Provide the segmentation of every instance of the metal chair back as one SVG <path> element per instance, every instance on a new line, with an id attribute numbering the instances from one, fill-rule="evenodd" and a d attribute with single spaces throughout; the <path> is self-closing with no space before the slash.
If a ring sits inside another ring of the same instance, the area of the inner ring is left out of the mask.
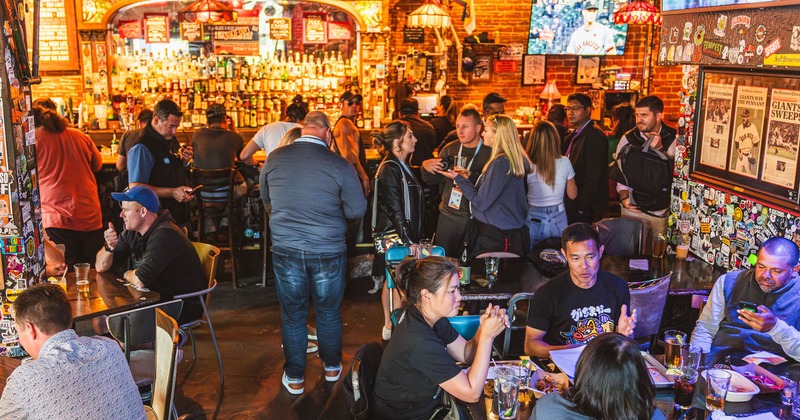
<path id="1" fill-rule="evenodd" d="M 631 299 L 630 310 L 636 309 L 637 313 L 637 321 L 634 330 L 634 339 L 650 338 L 645 342 L 639 346 L 646 349 L 652 346 L 653 342 L 658 336 L 659 331 L 664 309 L 669 291 L 671 275 L 667 275 L 658 279 L 637 283 L 629 283 Z"/>
<path id="2" fill-rule="evenodd" d="M 604 246 L 604 254 L 614 256 L 637 256 L 642 255 L 643 247 L 643 226 L 641 221 L 623 218 L 608 218 L 596 222 L 593 226 L 599 233 L 601 245 Z"/>

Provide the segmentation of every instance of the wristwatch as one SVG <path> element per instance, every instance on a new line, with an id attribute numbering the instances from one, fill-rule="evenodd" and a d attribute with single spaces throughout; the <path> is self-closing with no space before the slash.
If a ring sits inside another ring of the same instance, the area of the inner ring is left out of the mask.
<path id="1" fill-rule="evenodd" d="M 109 247 L 107 242 L 104 242 L 104 249 L 108 252 L 113 252 L 114 250 L 114 249 Z"/>

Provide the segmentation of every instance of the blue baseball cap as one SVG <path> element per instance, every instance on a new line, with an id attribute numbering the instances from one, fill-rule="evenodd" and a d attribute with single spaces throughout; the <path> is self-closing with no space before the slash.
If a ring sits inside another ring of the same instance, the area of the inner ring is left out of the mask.
<path id="1" fill-rule="evenodd" d="M 121 202 L 128 201 L 136 202 L 149 210 L 150 212 L 157 213 L 159 206 L 159 200 L 157 195 L 154 190 L 146 186 L 135 186 L 121 193 L 113 193 L 111 194 L 114 199 Z"/>

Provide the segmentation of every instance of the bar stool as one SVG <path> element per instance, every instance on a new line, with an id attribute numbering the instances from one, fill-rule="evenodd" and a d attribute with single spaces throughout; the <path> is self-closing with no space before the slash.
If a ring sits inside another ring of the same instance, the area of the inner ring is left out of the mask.
<path id="1" fill-rule="evenodd" d="M 215 245 L 221 250 L 230 252 L 231 261 L 231 275 L 234 288 L 238 288 L 237 275 L 237 257 L 236 247 L 233 236 L 233 228 L 234 218 L 232 214 L 233 205 L 235 168 L 214 169 L 207 169 L 193 168 L 192 175 L 194 185 L 204 185 L 195 196 L 198 204 L 198 241 Z M 226 241 L 210 241 L 206 232 L 206 217 L 212 220 L 218 226 L 224 217 L 228 220 Z"/>

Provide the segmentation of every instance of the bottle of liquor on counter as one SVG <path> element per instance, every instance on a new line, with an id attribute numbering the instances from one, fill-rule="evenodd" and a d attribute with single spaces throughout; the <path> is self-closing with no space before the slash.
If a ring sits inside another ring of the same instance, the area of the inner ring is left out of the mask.
<path id="1" fill-rule="evenodd" d="M 117 155 L 119 149 L 119 145 L 120 143 L 117 137 L 117 131 L 115 128 L 113 131 L 113 135 L 110 146 L 111 150 L 111 155 L 113 156 Z"/>
<path id="2" fill-rule="evenodd" d="M 461 267 L 460 288 L 465 289 L 469 286 L 470 282 L 471 271 L 470 262 L 468 256 L 468 243 L 465 241 L 463 245 L 464 248 L 459 262 Z"/>

